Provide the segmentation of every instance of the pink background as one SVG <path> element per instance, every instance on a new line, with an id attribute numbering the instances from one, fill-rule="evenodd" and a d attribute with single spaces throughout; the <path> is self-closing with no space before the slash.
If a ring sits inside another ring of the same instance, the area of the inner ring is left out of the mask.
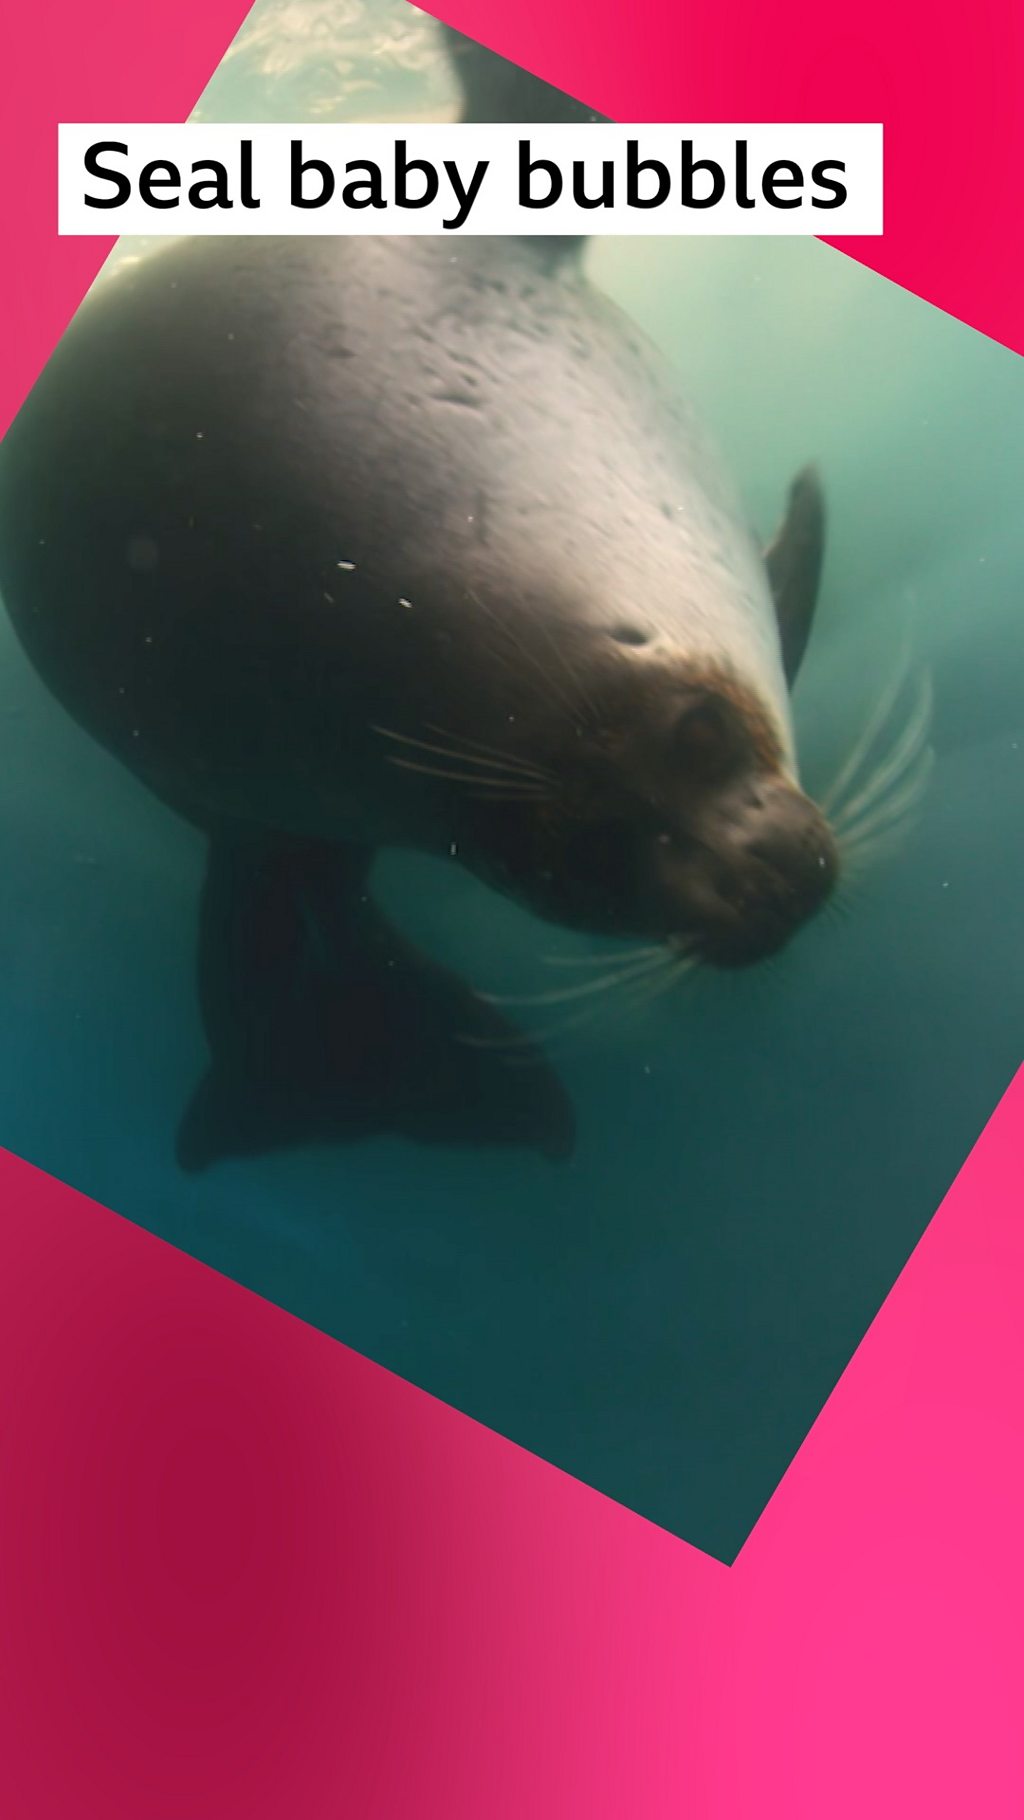
<path id="1" fill-rule="evenodd" d="M 1024 1515 L 1023 1074 L 1019 1074 L 732 1569 L 711 1561 L 11 1157 L 0 1157 L 0 1562 L 0 1801 L 20 1820 L 161 1820 L 170 1815 L 440 1820 L 569 1815 L 815 1820 L 882 1814 L 1019 1816 L 1022 1802 L 1020 1537 Z M 1015 177 L 1010 6 L 975 6 L 964 29 L 917 4 L 860 9 L 856 30 L 788 8 L 786 46 L 751 5 L 706 13 L 653 4 L 627 10 L 606 0 L 543 9 L 507 0 L 493 43 L 619 118 L 884 118 L 887 134 L 889 232 L 862 252 L 890 275 L 1019 348 L 1024 335 L 1007 234 Z M 237 2 L 180 8 L 173 28 L 133 0 L 74 8 L 49 2 L 2 26 L 5 276 L 0 421 L 14 410 L 103 255 L 100 242 L 58 244 L 54 236 L 53 126 L 61 118 L 175 118 L 187 113 L 242 15 Z M 956 115 L 965 143 L 947 197 L 936 202 L 934 145 Z M 444 16 L 486 35 L 484 0 L 463 0 Z M 915 160 L 930 171 L 930 196 L 909 191 Z M 985 168 L 994 173 L 974 215 L 965 207 Z"/>
<path id="2" fill-rule="evenodd" d="M 718 6 L 710 0 L 561 0 L 503 0 L 500 8 L 478 0 L 447 0 L 424 8 L 620 121 L 881 121 L 884 127 L 885 235 L 835 242 L 862 262 L 1011 347 L 1024 352 L 1024 260 L 1020 250 L 1018 170 L 1024 133 L 1024 10 L 1012 0 L 929 6 L 922 0 L 868 0 L 829 9 L 817 0 L 789 0 L 784 9 L 741 0 Z"/>

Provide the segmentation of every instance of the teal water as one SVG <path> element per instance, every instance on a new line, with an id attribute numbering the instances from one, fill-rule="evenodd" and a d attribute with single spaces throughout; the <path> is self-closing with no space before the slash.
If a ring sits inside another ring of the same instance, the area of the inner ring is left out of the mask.
<path id="1" fill-rule="evenodd" d="M 83 735 L 47 696 L 0 618 L 0 1142 L 714 1554 L 734 1554 L 886 1293 L 1022 1055 L 1024 865 L 1024 377 L 1016 357 L 816 242 L 603 242 L 589 251 L 589 270 L 669 352 L 740 482 L 754 522 L 770 531 L 792 472 L 815 456 L 829 487 L 831 537 L 822 608 L 795 700 L 805 778 L 813 788 L 835 772 L 907 638 L 935 681 L 935 772 L 913 834 L 848 897 L 845 916 L 810 927 L 770 971 L 711 979 L 577 1035 L 560 1057 L 581 1123 L 576 1159 L 558 1170 L 526 1155 L 419 1151 L 396 1142 L 275 1157 L 184 1179 L 172 1161 L 173 1126 L 204 1061 L 192 976 L 200 843 Z M 410 117 L 445 110 L 452 94 L 427 24 L 397 4 L 261 4 L 201 105 L 207 118 Z M 553 936 L 449 866 L 389 856 L 377 869 L 380 894 L 409 929 L 491 991 L 543 989 L 542 952 L 586 953 L 586 943 Z"/>

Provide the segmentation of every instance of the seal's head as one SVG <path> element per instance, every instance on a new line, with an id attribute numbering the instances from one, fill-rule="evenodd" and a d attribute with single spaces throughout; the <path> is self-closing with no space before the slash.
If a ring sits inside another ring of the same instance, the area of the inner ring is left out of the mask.
<path id="1" fill-rule="evenodd" d="M 467 862 L 546 919 L 592 932 L 661 940 L 715 967 L 734 968 L 758 962 L 779 950 L 829 899 L 840 871 L 837 844 L 822 812 L 798 785 L 772 713 L 725 671 L 676 660 L 625 666 L 592 700 L 556 754 L 516 741 L 536 780 L 522 801 L 503 801 L 493 789 L 472 813 Z"/>

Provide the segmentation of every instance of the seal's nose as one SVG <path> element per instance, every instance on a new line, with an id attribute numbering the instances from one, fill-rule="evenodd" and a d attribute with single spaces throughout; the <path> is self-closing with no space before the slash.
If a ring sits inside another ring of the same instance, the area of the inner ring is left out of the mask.
<path id="1" fill-rule="evenodd" d="M 713 965 L 732 967 L 753 964 L 779 950 L 805 922 L 821 908 L 835 887 L 839 866 L 835 840 L 822 813 L 810 799 L 791 784 L 775 780 L 749 785 L 718 804 L 708 827 L 708 862 L 697 942 L 703 959 Z"/>
<path id="2" fill-rule="evenodd" d="M 809 913 L 830 893 L 838 872 L 838 857 L 832 832 L 817 805 L 800 790 L 780 782 L 760 789 L 738 818 L 737 838 L 752 858 L 778 874 L 791 890 L 807 897 Z"/>

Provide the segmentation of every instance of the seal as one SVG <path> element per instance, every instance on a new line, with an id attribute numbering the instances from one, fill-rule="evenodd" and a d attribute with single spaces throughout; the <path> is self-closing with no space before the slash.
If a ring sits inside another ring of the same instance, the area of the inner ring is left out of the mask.
<path id="1" fill-rule="evenodd" d="M 200 917 L 198 984 L 212 1062 L 178 1132 L 184 1167 L 288 1144 L 339 1141 L 390 1130 L 426 1141 L 525 1144 L 557 1156 L 572 1148 L 572 1106 L 543 1052 L 524 1042 L 514 1070 L 501 1051 L 517 1037 L 505 1014 L 409 944 L 376 907 L 367 887 L 374 852 L 395 845 L 448 857 L 554 924 L 643 942 L 669 958 L 737 968 L 777 951 L 826 900 L 838 875 L 837 842 L 799 782 L 788 696 L 808 639 L 825 548 L 822 490 L 811 470 L 797 478 L 779 534 L 763 553 L 660 356 L 581 272 L 578 243 L 546 240 L 330 239 L 181 240 L 120 269 L 94 286 L 8 435 L 0 459 L 0 589 L 37 672 L 77 721 L 210 842 Z M 539 85 L 465 45 L 457 55 L 470 117 L 478 81 L 481 117 L 534 118 Z"/>

